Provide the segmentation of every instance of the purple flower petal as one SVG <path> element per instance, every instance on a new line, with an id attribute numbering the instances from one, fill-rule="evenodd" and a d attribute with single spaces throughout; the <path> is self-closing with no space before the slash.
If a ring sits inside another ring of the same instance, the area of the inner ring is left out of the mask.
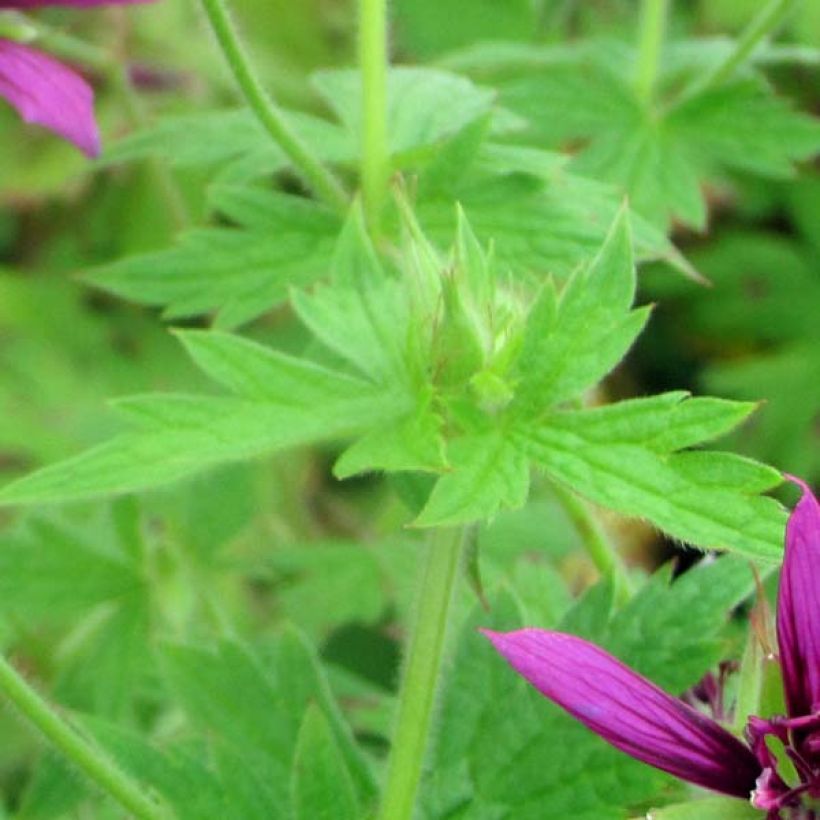
<path id="1" fill-rule="evenodd" d="M 0 94 L 17 109 L 24 121 L 41 125 L 74 143 L 90 157 L 99 154 L 100 141 L 93 111 L 93 91 L 84 79 L 66 66 L 49 56 L 22 44 L 0 39 Z"/>
<path id="2" fill-rule="evenodd" d="M 786 476 L 803 488 L 803 495 L 791 514 L 787 525 L 785 552 L 779 588 L 777 619 L 777 630 L 781 665 L 789 715 L 793 717 L 808 715 L 820 709 L 820 505 L 806 484 L 791 476 Z"/>
<path id="3" fill-rule="evenodd" d="M 612 745 L 635 758 L 692 783 L 733 796 L 748 799 L 762 770 L 749 748 L 714 721 L 666 693 L 594 644 L 570 635 L 537 629 L 524 629 L 504 634 L 483 631 L 516 671 L 542 693 Z"/>

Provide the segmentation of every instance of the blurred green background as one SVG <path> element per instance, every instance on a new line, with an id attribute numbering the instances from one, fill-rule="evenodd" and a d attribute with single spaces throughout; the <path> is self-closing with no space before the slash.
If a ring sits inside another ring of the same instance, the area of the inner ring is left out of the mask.
<path id="1" fill-rule="evenodd" d="M 378 745 L 387 720 L 383 697 L 394 676 L 398 644 L 388 625 L 407 607 L 411 533 L 398 539 L 395 550 L 360 548 L 395 530 L 405 511 L 379 479 L 361 479 L 338 485 L 327 476 L 334 452 L 319 450 L 225 470 L 144 500 L 54 514 L 57 532 L 34 529 L 33 542 L 9 537 L 0 556 L 0 639 L 26 647 L 26 660 L 67 704 L 115 718 L 136 707 L 113 696 L 117 674 L 129 686 L 126 653 L 139 668 L 141 639 L 151 631 L 151 607 L 159 607 L 171 627 L 188 636 L 219 620 L 220 600 L 248 631 L 264 638 L 275 620 L 295 616 L 331 665 L 335 690 L 355 703 L 356 730 Z M 90 163 L 61 141 L 22 124 L 4 104 L 0 109 L 0 476 L 7 480 L 105 439 L 116 425 L 105 401 L 122 394 L 200 388 L 205 383 L 171 336 L 160 310 L 132 304 L 86 285 L 81 277 L 106 262 L 169 246 L 181 227 L 208 220 L 209 169 L 151 159 Z M 659 263 L 641 268 L 641 300 L 658 302 L 647 333 L 607 385 L 613 396 L 641 395 L 678 388 L 762 402 L 759 413 L 732 439 L 731 448 L 820 482 L 820 168 L 808 162 L 792 179 L 765 180 L 738 172 L 708 188 L 710 226 L 702 233 L 674 222 L 671 238 L 712 287 L 699 286 Z M 174 115 L 237 105 L 236 93 L 194 2 L 160 0 L 133 9 L 45 10 L 41 17 L 138 69 L 143 81 L 127 92 L 107 72 L 91 69 L 106 144 L 115 152 L 118 139 Z M 397 63 L 446 65 L 477 44 L 501 40 L 538 45 L 635 40 L 635 0 L 395 0 L 392 52 Z M 326 115 L 308 77 L 315 69 L 352 64 L 355 48 L 354 3 L 344 0 L 241 0 L 235 12 L 270 89 L 287 106 Z M 536 490 L 534 501 L 520 514 L 503 515 L 481 533 L 490 575 L 508 573 L 531 611 L 560 610 L 588 578 L 589 568 L 574 557 L 577 538 L 554 506 Z M 25 818 L 57 817 L 72 801 L 76 780 L 49 760 L 29 776 L 38 753 L 30 734 L 4 715 L 0 727 L 0 781 Z M 805 111 L 820 110 L 820 3 L 805 0 L 780 38 L 805 52 L 800 62 L 776 61 L 769 72 L 772 82 Z M 129 552 L 129 538 L 159 539 L 168 548 L 156 558 L 151 604 L 120 595 L 129 578 L 93 576 L 76 595 L 86 553 Z M 759 0 L 675 1 L 672 35 L 718 37 L 738 32 L 759 8 Z M 300 344 L 299 331 L 283 309 L 258 319 L 247 331 L 287 349 Z M 649 546 L 652 565 L 663 548 L 641 527 L 623 532 L 635 553 Z M 138 720 L 157 710 L 157 683 L 143 674 Z M 531 554 L 509 554 L 508 543 L 531 542 Z M 574 151 L 559 135 L 540 147 Z M 84 617 L 97 604 L 109 608 L 92 624 Z M 30 552 L 30 543 L 58 545 L 54 553 Z M 42 587 L 16 582 L 39 572 Z M 317 598 L 329 602 L 320 612 L 309 606 Z M 207 315 L 184 323 L 208 325 Z M 111 640 L 127 632 L 133 643 Z M 515 99 L 500 97 L 515 112 Z M 546 540 L 544 520 L 554 524 Z"/>

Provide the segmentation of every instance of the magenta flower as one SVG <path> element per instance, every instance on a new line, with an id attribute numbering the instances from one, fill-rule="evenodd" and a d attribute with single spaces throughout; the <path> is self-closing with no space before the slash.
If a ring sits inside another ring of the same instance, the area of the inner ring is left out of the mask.
<path id="1" fill-rule="evenodd" d="M 0 94 L 18 111 L 25 122 L 36 123 L 54 132 L 73 143 L 89 156 L 96 156 L 100 149 L 100 139 L 93 111 L 93 90 L 79 74 L 48 55 L 26 45 L 0 38 Z M 112 3 L 120 4 L 138 2 L 143 0 L 0 0 L 0 10 L 13 9 L 24 11 L 50 5 L 86 7 Z"/>
<path id="2" fill-rule="evenodd" d="M 788 715 L 769 718 L 751 717 L 747 725 L 745 743 L 711 718 L 664 691 L 597 646 L 572 635 L 532 628 L 507 633 L 483 632 L 514 669 L 546 696 L 612 745 L 639 760 L 696 785 L 738 798 L 751 799 L 752 805 L 766 811 L 770 820 L 784 816 L 812 820 L 820 819 L 820 810 L 806 802 L 820 800 L 820 505 L 804 482 L 788 477 L 802 487 L 803 494 L 788 522 L 777 612 L 777 632 Z M 765 741 L 768 735 L 780 739 L 800 781 L 787 783 Z"/>

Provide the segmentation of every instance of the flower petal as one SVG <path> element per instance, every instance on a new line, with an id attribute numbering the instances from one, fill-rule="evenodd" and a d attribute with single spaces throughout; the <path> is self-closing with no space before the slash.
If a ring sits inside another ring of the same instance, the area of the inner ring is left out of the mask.
<path id="1" fill-rule="evenodd" d="M 785 555 L 780 580 L 777 617 L 777 629 L 780 658 L 789 715 L 793 717 L 808 715 L 820 709 L 820 505 L 806 484 L 791 476 L 786 476 L 803 488 L 803 495 L 790 516 L 786 531 Z"/>
<path id="2" fill-rule="evenodd" d="M 575 636 L 537 629 L 524 629 L 506 634 L 483 632 L 516 670 L 542 693 L 612 745 L 637 759 L 692 783 L 733 796 L 748 799 L 762 770 L 749 748 L 714 721 L 666 693 L 597 646 Z"/>
<path id="3" fill-rule="evenodd" d="M 81 76 L 53 58 L 25 45 L 0 39 L 0 94 L 17 109 L 24 121 L 39 124 L 72 142 L 91 157 L 99 153 L 100 141 L 93 110 L 93 91 Z"/>

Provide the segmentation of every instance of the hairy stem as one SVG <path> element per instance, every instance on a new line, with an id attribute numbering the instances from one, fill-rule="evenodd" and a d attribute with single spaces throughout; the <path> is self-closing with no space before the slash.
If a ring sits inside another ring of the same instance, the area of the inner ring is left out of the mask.
<path id="1" fill-rule="evenodd" d="M 202 0 L 202 4 L 216 38 L 234 77 L 252 111 L 268 133 L 289 158 L 297 171 L 317 196 L 333 207 L 343 209 L 347 206 L 348 198 L 340 183 L 333 174 L 309 148 L 287 122 L 282 112 L 263 87 L 251 63 L 223 0 Z"/>
<path id="2" fill-rule="evenodd" d="M 387 111 L 387 0 L 359 0 L 359 60 L 361 75 L 363 105 L 361 179 L 364 210 L 370 230 L 378 235 L 389 182 L 390 170 L 388 146 Z"/>
<path id="3" fill-rule="evenodd" d="M 665 34 L 669 7 L 669 0 L 643 0 L 641 7 L 641 14 L 639 52 L 637 70 L 635 81 L 636 92 L 641 100 L 648 101 L 652 99 L 657 78 L 661 52 Z"/>
<path id="4" fill-rule="evenodd" d="M 719 64 L 696 83 L 685 96 L 690 96 L 721 84 L 730 78 L 743 63 L 748 59 L 760 42 L 777 29 L 795 5 L 795 0 L 770 0 L 740 35 L 732 52 Z"/>
<path id="5" fill-rule="evenodd" d="M 400 693 L 397 722 L 393 735 L 386 787 L 379 816 L 383 820 L 411 820 L 433 721 L 438 682 L 445 651 L 448 622 L 462 558 L 464 539 L 464 531 L 450 528 L 435 531 L 427 545 L 416 603 L 415 620 L 409 639 L 405 670 Z"/>
<path id="6" fill-rule="evenodd" d="M 578 532 L 593 563 L 601 575 L 612 580 L 614 587 L 616 600 L 621 603 L 627 601 L 633 594 L 633 585 L 621 557 L 587 504 L 571 491 L 555 483 L 552 489 Z"/>
<path id="7" fill-rule="evenodd" d="M 134 817 L 144 820 L 169 820 L 171 815 L 146 795 L 145 788 L 133 781 L 102 751 L 87 740 L 58 714 L 25 680 L 4 657 L 0 656 L 0 690 L 25 718 L 38 728 L 48 741 L 99 787 L 116 801 Z"/>

